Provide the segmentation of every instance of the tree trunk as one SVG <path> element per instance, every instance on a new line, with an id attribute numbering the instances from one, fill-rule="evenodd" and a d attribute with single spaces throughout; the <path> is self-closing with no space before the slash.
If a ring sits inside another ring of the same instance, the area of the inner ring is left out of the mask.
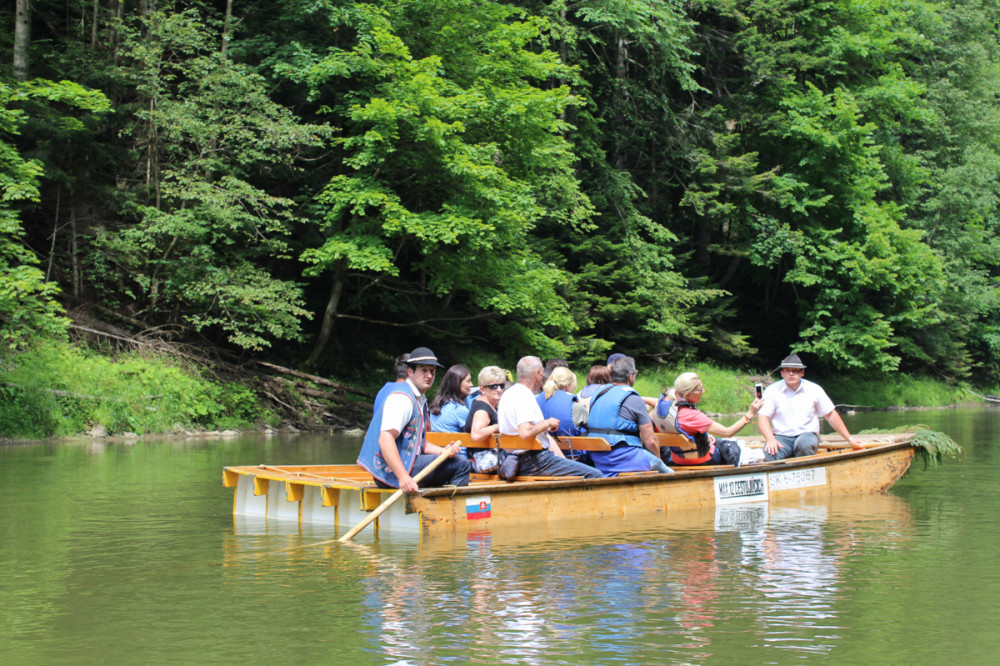
<path id="1" fill-rule="evenodd" d="M 53 223 L 52 237 L 50 246 L 49 257 L 45 278 L 46 282 L 50 281 L 52 273 L 59 227 L 59 219 L 61 200 L 61 186 L 56 192 L 55 213 Z"/>
<path id="2" fill-rule="evenodd" d="M 91 40 L 90 47 L 92 51 L 96 51 L 97 46 L 99 15 L 99 4 L 100 0 L 93 0 L 91 35 Z"/>
<path id="3" fill-rule="evenodd" d="M 333 330 L 334 319 L 337 313 L 340 298 L 342 293 L 344 282 L 343 275 L 346 268 L 346 260 L 341 260 L 334 272 L 334 277 L 327 305 L 322 320 L 321 329 L 310 357 L 305 361 L 304 368 L 313 368 L 321 357 L 328 343 Z"/>
<path id="4" fill-rule="evenodd" d="M 111 38 L 111 46 L 113 53 L 112 61 L 117 66 L 119 58 L 119 38 L 120 36 L 117 27 L 112 29 Z M 120 25 L 123 18 L 123 12 L 124 0 L 116 0 L 116 20 L 113 25 L 117 26 Z"/>
<path id="5" fill-rule="evenodd" d="M 78 253 L 78 243 L 76 217 L 76 206 L 71 204 L 70 215 L 70 255 L 72 286 L 72 292 L 75 299 L 79 302 L 82 291 L 82 275 Z"/>
<path id="6" fill-rule="evenodd" d="M 29 51 L 31 39 L 31 13 L 30 0 L 16 0 L 15 13 L 15 23 L 13 53 L 13 73 L 16 80 L 24 81 L 29 78 Z"/>
<path id="7" fill-rule="evenodd" d="M 225 58 L 227 54 L 227 49 L 230 37 L 231 30 L 232 10 L 232 0 L 227 0 L 226 5 L 223 28 L 221 51 L 221 55 Z"/>
<path id="8" fill-rule="evenodd" d="M 616 90 L 614 94 L 615 98 L 615 112 L 616 126 L 620 128 L 625 126 L 625 119 L 624 110 L 628 100 L 624 92 L 627 78 L 627 41 L 622 37 L 617 37 L 616 42 L 615 67 Z M 619 137 L 614 148 L 613 163 L 616 170 L 624 170 L 626 162 L 623 145 L 623 139 Z"/>

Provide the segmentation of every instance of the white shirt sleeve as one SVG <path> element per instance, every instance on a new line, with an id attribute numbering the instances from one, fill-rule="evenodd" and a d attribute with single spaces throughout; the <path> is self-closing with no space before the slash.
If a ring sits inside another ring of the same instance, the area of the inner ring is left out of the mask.
<path id="1" fill-rule="evenodd" d="M 406 396 L 400 393 L 391 393 L 386 399 L 383 409 L 382 416 L 382 421 L 380 427 L 380 431 L 395 430 L 397 433 L 402 432 L 411 419 L 413 406 L 412 401 Z"/>

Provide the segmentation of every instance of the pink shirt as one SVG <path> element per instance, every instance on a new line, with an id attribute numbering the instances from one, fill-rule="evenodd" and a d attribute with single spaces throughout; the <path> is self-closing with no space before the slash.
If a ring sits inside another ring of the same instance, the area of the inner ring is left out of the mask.
<path id="1" fill-rule="evenodd" d="M 678 408 L 677 425 L 683 430 L 691 435 L 702 432 L 707 432 L 713 422 L 712 419 L 699 410 L 687 407 Z"/>

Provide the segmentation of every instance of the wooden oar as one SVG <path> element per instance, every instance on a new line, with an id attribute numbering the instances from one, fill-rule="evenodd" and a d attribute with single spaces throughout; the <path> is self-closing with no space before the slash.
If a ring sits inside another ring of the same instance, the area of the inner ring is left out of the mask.
<path id="1" fill-rule="evenodd" d="M 359 532 L 372 522 L 405 494 L 403 490 L 398 490 L 382 503 L 364 519 L 337 540 L 342 543 L 350 540 Z M 446 449 L 426 467 L 413 477 L 414 482 L 419 482 L 448 458 L 450 457 L 450 452 Z"/>

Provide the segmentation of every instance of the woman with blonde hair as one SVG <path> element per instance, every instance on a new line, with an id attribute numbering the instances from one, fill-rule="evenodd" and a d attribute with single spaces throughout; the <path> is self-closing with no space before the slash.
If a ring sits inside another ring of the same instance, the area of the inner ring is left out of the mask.
<path id="1" fill-rule="evenodd" d="M 739 464 L 739 446 L 733 441 L 728 439 L 750 423 L 764 402 L 759 398 L 755 398 L 744 415 L 729 427 L 715 421 L 699 410 L 697 406 L 706 390 L 699 376 L 693 372 L 685 372 L 676 378 L 672 388 L 665 392 L 659 401 L 653 415 L 654 424 L 663 432 L 676 432 L 686 437 L 696 445 L 696 457 L 685 458 L 680 447 L 661 447 L 661 457 L 671 465 Z"/>
<path id="2" fill-rule="evenodd" d="M 573 404 L 579 399 L 575 394 L 577 386 L 577 379 L 574 373 L 566 367 L 555 367 L 545 382 L 541 393 L 535 396 L 545 418 L 556 417 L 559 421 L 561 426 L 553 433 L 556 437 L 565 436 L 579 436 L 585 432 L 574 425 L 572 417 Z"/>
<path id="3" fill-rule="evenodd" d="M 586 429 L 574 425 L 573 415 L 574 405 L 578 405 L 580 401 L 575 393 L 577 386 L 577 379 L 575 375 L 568 367 L 555 367 L 543 385 L 542 392 L 535 397 L 545 418 L 553 417 L 558 419 L 560 425 L 555 432 L 549 433 L 557 438 L 569 436 L 579 436 L 588 434 Z M 574 450 L 568 447 L 560 447 L 567 458 L 590 464 L 588 453 Z"/>
<path id="4" fill-rule="evenodd" d="M 479 395 L 473 402 L 467 416 L 463 430 L 471 435 L 473 440 L 479 442 L 499 433 L 497 406 L 506 385 L 506 372 L 498 366 L 485 366 L 478 374 Z M 495 450 L 469 447 L 466 451 L 473 463 L 474 472 L 484 473 L 496 470 L 498 459 Z"/>

